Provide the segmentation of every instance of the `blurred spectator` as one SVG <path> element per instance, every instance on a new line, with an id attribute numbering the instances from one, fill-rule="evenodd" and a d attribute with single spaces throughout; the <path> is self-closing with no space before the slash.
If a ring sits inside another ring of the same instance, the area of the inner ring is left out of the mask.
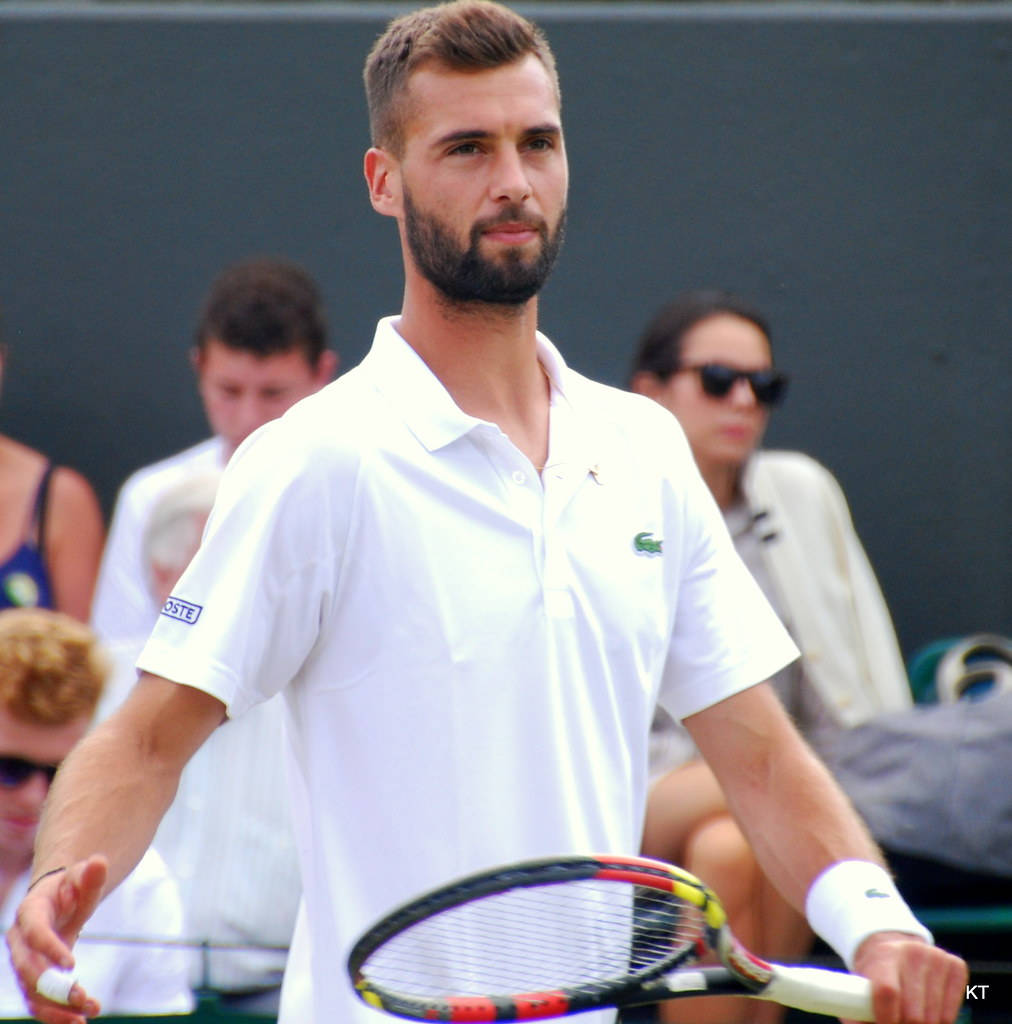
<path id="1" fill-rule="evenodd" d="M 278 260 L 256 259 L 229 267 L 214 281 L 201 313 L 191 356 L 205 413 L 215 436 L 193 447 L 133 473 L 120 490 L 101 567 L 91 623 L 104 641 L 130 640 L 150 631 L 160 610 L 146 583 L 141 546 L 144 527 L 159 496 L 176 481 L 203 470 L 221 470 L 241 442 L 258 427 L 284 413 L 291 405 L 324 386 L 335 374 L 339 358 L 328 346 L 321 298 L 315 282 L 299 266 Z"/>
<path id="2" fill-rule="evenodd" d="M 28 886 L 34 840 L 43 803 L 57 767 L 88 728 L 109 667 L 89 628 L 68 616 L 44 609 L 10 609 L 0 612 L 0 922 L 5 932 Z M 176 885 L 158 854 L 149 850 L 135 870 L 101 903 L 75 946 L 76 974 L 101 1002 L 107 1014 L 168 1014 L 189 1012 L 193 1006 L 184 953 L 174 945 L 181 938 L 182 910 Z M 7 956 L 0 963 L 0 1017 L 29 1016 Z"/>
<path id="3" fill-rule="evenodd" d="M 72 469 L 53 466 L 43 454 L 0 434 L 0 552 L 6 554 L 0 566 L 0 609 L 14 607 L 55 608 L 84 622 L 88 620 L 104 537 L 104 525 L 98 500 L 88 480 Z M 7 350 L 0 344 L 0 380 L 6 367 Z"/>
<path id="4" fill-rule="evenodd" d="M 646 328 L 634 361 L 630 387 L 667 407 L 681 422 L 701 473 L 723 514 L 737 550 L 801 650 L 802 658 L 779 672 L 771 682 L 813 748 L 823 754 L 837 734 L 885 712 L 910 708 L 912 697 L 889 613 L 837 482 L 827 470 L 802 452 L 758 451 L 772 409 L 785 397 L 787 377 L 774 367 L 768 324 L 762 315 L 737 296 L 715 291 L 689 292 L 661 310 Z M 802 917 L 785 903 L 761 874 L 711 772 L 696 754 L 686 730 L 659 711 L 651 734 L 651 773 L 656 778 L 649 797 L 643 852 L 680 864 L 709 882 L 725 901 L 735 929 L 747 946 L 770 958 L 790 961 L 805 953 L 812 936 Z M 663 1012 L 666 1020 L 721 1020 L 776 1021 L 784 1015 L 780 1007 L 737 1001 L 737 1008 L 668 1006 Z"/>
<path id="5" fill-rule="evenodd" d="M 800 647 L 803 656 L 774 680 L 782 699 L 815 749 L 840 728 L 857 725 L 880 713 L 911 707 L 912 699 L 904 665 L 884 598 L 854 527 L 844 495 L 832 474 L 808 456 L 798 452 L 758 450 L 771 411 L 785 395 L 788 378 L 773 366 L 769 328 L 763 316 L 738 297 L 720 292 L 693 292 L 661 310 L 646 329 L 632 369 L 631 389 L 655 399 L 679 418 L 703 477 L 720 507 L 739 552 Z"/>

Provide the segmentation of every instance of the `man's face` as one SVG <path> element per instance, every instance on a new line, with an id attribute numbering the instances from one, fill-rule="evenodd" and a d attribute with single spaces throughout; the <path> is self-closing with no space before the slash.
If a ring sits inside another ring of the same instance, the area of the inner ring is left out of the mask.
<path id="1" fill-rule="evenodd" d="M 33 771 L 18 785 L 0 785 L 0 857 L 5 867 L 19 872 L 29 867 L 43 802 L 48 792 L 49 782 L 43 771 Z M 0 708 L 0 758 L 15 758 L 41 765 L 55 765 L 60 763 L 84 734 L 88 726 L 87 715 L 64 725 L 39 725 L 16 718 L 5 709 Z"/>
<path id="2" fill-rule="evenodd" d="M 419 270 L 446 298 L 455 303 L 481 302 L 500 305 L 521 305 L 539 292 L 553 268 L 563 241 L 565 210 L 554 232 L 549 233 L 548 225 L 541 219 L 535 226 L 540 238 L 540 247 L 533 258 L 517 250 L 508 250 L 495 257 L 483 253 L 482 243 L 487 232 L 498 224 L 524 222 L 525 214 L 520 206 L 505 208 L 497 219 L 476 222 L 472 227 L 467 246 L 458 241 L 449 225 L 440 221 L 437 215 L 423 213 L 416 207 L 409 191 L 405 187 L 404 196 L 405 233 L 410 253 Z"/>
<path id="3" fill-rule="evenodd" d="M 555 263 L 563 238 L 568 171 L 557 102 L 550 77 L 539 60 L 532 56 L 501 68 L 471 73 L 452 72 L 437 66 L 424 67 L 412 75 L 402 162 L 402 204 L 405 244 L 416 269 L 450 301 L 521 305 L 538 292 Z"/>
<path id="4" fill-rule="evenodd" d="M 202 348 L 194 351 L 192 359 L 198 378 L 198 387 L 209 423 L 214 433 L 226 440 L 229 456 L 250 433 L 281 415 L 296 402 L 313 393 L 329 381 L 334 369 L 334 353 L 325 350 L 318 366 L 312 367 L 301 350 L 291 350 L 261 357 L 244 350 L 230 347 L 211 337 Z"/>

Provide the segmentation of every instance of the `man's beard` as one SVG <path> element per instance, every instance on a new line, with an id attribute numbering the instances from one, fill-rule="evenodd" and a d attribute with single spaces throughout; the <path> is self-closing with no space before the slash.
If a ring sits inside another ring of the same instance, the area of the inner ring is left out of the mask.
<path id="1" fill-rule="evenodd" d="M 541 241 L 539 253 L 530 261 L 518 250 L 505 252 L 500 260 L 492 261 L 481 255 L 480 246 L 483 232 L 497 223 L 529 222 L 530 218 L 520 206 L 510 206 L 495 218 L 476 223 L 471 230 L 468 248 L 463 248 L 444 225 L 433 216 L 418 210 L 406 189 L 404 193 L 405 227 L 408 247 L 416 265 L 425 278 L 453 304 L 480 303 L 510 306 L 522 305 L 539 292 L 554 266 L 564 237 L 565 209 L 555 230 L 552 234 L 543 220 L 536 225 Z"/>

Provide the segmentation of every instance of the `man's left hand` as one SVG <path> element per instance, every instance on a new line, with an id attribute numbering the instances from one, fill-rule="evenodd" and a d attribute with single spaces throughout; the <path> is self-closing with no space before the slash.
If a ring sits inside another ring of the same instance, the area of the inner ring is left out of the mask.
<path id="1" fill-rule="evenodd" d="M 894 932 L 880 932 L 870 936 L 861 943 L 855 957 L 854 970 L 871 980 L 873 1005 L 876 1024 L 954 1024 L 964 998 L 968 975 L 968 968 L 962 959 L 931 945 L 912 935 Z"/>

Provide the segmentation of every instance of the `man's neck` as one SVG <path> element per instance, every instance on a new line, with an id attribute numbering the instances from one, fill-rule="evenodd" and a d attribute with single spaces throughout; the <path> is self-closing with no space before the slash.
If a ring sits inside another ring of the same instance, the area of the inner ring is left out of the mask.
<path id="1" fill-rule="evenodd" d="M 537 302 L 534 298 L 521 307 L 496 307 L 485 304 L 453 305 L 429 293 L 417 296 L 408 291 L 397 327 L 400 334 L 423 359 L 463 412 L 498 425 L 539 470 L 547 456 L 549 384 L 537 356 Z"/>
<path id="2" fill-rule="evenodd" d="M 698 462 L 700 472 L 722 512 L 726 512 L 740 496 L 741 490 L 741 468 L 724 463 L 708 463 Z"/>

